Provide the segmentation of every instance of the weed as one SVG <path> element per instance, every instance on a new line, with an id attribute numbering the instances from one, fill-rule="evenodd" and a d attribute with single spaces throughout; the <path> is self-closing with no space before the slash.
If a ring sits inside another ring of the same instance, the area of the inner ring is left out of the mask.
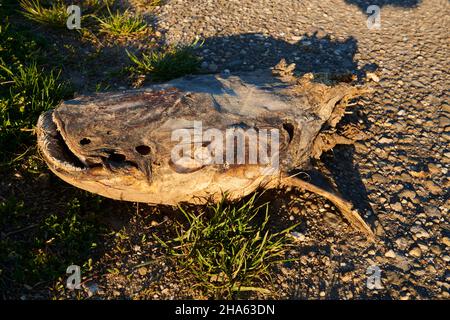
<path id="1" fill-rule="evenodd" d="M 4 85 L 1 90 L 2 96 L 0 99 L 0 121 L 1 125 L 0 134 L 0 146 L 2 149 L 2 163 L 16 153 L 17 149 L 20 145 L 28 142 L 32 132 L 31 130 L 41 113 L 54 107 L 59 103 L 61 99 L 70 95 L 69 86 L 64 82 L 60 80 L 60 71 L 54 71 L 46 72 L 40 68 L 34 62 L 27 66 L 19 65 L 15 70 L 4 65 L 0 65 L 1 72 L 0 79 Z"/>
<path id="2" fill-rule="evenodd" d="M 224 198 L 221 202 L 214 206 L 208 206 L 205 211 L 198 215 L 180 208 L 187 221 L 187 230 L 181 224 L 177 229 L 177 237 L 171 241 L 165 242 L 154 235 L 168 251 L 195 279 L 195 287 L 200 287 L 207 295 L 217 298 L 230 298 L 244 291 L 255 291 L 265 294 L 271 293 L 264 285 L 270 277 L 269 272 L 270 267 L 279 262 L 286 261 L 285 256 L 289 243 L 289 238 L 285 235 L 297 225 L 295 225 L 280 232 L 273 233 L 268 229 L 269 213 L 267 203 L 260 206 L 255 205 L 256 194 L 247 201 L 237 206 L 227 205 Z M 258 224 L 257 220 L 262 218 L 262 222 Z"/>
<path id="3" fill-rule="evenodd" d="M 8 224 L 15 227 L 20 223 L 21 219 L 26 218 L 24 204 L 23 200 L 18 200 L 14 197 L 12 197 L 0 202 L 0 225 L 6 225 Z"/>
<path id="4" fill-rule="evenodd" d="M 150 0 L 150 2 L 149 0 L 147 4 L 146 2 L 146 6 L 151 8 L 152 7 L 161 6 L 163 4 L 163 0 Z"/>
<path id="5" fill-rule="evenodd" d="M 45 43 L 41 37 L 33 37 L 25 30 L 20 30 L 20 32 L 13 31 L 7 19 L 5 22 L 0 25 L 0 65 L 9 67 L 7 68 L 14 70 L 26 61 L 37 61 L 42 54 L 41 47 L 45 47 Z M 0 81 L 0 82 L 0 88 L 6 84 Z M 0 71 L 0 75 L 5 72 Z"/>
<path id="6" fill-rule="evenodd" d="M 112 6 L 114 2 L 114 0 L 78 0 L 76 1 L 72 1 L 72 3 L 80 6 L 83 11 L 84 12 L 91 13 L 95 13 L 106 8 L 108 8 Z"/>
<path id="7" fill-rule="evenodd" d="M 67 7 L 63 1 L 52 1 L 51 6 L 45 6 L 41 0 L 20 0 L 19 3 L 23 10 L 22 14 L 27 18 L 36 22 L 46 25 L 58 28 L 66 28 L 66 23 L 69 16 L 67 12 Z"/>
<path id="8" fill-rule="evenodd" d="M 134 75 L 150 75 L 152 80 L 159 81 L 164 81 L 180 77 L 185 75 L 194 73 L 198 71 L 200 61 L 198 57 L 194 54 L 193 50 L 195 43 L 193 45 L 185 46 L 171 46 L 153 51 L 148 54 L 143 53 L 141 57 L 139 58 L 135 55 L 127 51 L 128 56 L 135 65 L 127 69 Z"/>
<path id="9" fill-rule="evenodd" d="M 135 16 L 131 15 L 128 11 L 122 12 L 116 11 L 116 13 L 112 13 L 108 6 L 108 11 L 109 15 L 103 18 L 96 18 L 100 24 L 100 32 L 106 33 L 111 35 L 120 36 L 125 36 L 139 33 L 145 31 L 148 27 L 148 26 L 144 19 L 140 16 Z"/>
<path id="10" fill-rule="evenodd" d="M 9 278 L 22 283 L 31 284 L 47 282 L 55 280 L 60 276 L 65 274 L 65 269 L 72 264 L 80 265 L 84 273 L 90 272 L 93 267 L 93 261 L 91 257 L 95 253 L 99 237 L 104 231 L 103 227 L 97 223 L 95 219 L 86 213 L 93 209 L 97 209 L 95 201 L 90 201 L 89 205 L 82 204 L 76 197 L 68 203 L 64 214 L 50 214 L 34 225 L 35 227 L 27 237 L 22 236 L 20 232 L 7 233 L 0 241 L 0 268 L 5 274 Z M 11 226 L 10 220 L 30 221 L 30 217 L 24 220 L 24 216 L 32 214 L 23 206 L 23 202 L 12 199 L 0 202 L 0 210 L 2 226 L 6 225 Z M 23 228 L 24 232 L 29 232 L 28 228 Z"/>

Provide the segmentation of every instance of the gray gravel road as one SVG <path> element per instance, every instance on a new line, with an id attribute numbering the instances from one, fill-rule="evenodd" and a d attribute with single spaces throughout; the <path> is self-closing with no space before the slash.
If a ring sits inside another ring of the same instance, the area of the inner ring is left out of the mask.
<path id="1" fill-rule="evenodd" d="M 282 58 L 297 63 L 297 72 L 350 71 L 360 76 L 373 71 L 371 83 L 376 92 L 359 102 L 352 117 L 366 127 L 370 137 L 354 147 L 341 147 L 324 156 L 321 168 L 330 174 L 343 194 L 354 202 L 376 231 L 379 240 L 375 245 L 368 244 L 355 234 L 319 200 L 308 200 L 291 209 L 306 221 L 296 254 L 301 256 L 300 261 L 281 268 L 277 280 L 280 297 L 297 298 L 358 298 L 371 297 L 405 299 L 414 298 L 450 298 L 450 281 L 449 174 L 450 152 L 449 148 L 450 108 L 448 99 L 449 79 L 449 53 L 450 3 L 446 0 L 369 0 L 310 0 L 306 1 L 282 0 L 171 0 L 161 7 L 157 16 L 158 29 L 168 43 L 189 43 L 198 38 L 206 40 L 198 52 L 203 58 L 202 68 L 210 72 L 249 70 L 273 66 Z M 380 267 L 383 289 L 373 290 L 366 287 L 367 269 L 371 266 Z M 381 9 L 381 28 L 368 30 L 366 8 L 377 3 Z M 168 292 L 167 297 L 178 294 Z"/>

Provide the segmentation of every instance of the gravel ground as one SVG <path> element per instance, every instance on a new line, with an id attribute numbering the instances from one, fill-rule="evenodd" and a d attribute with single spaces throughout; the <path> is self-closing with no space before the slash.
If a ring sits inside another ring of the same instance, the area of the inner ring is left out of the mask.
<path id="1" fill-rule="evenodd" d="M 354 146 L 338 147 L 323 156 L 317 167 L 334 181 L 341 194 L 353 202 L 378 235 L 376 243 L 369 243 L 346 223 L 330 204 L 315 195 L 290 191 L 277 191 L 270 195 L 273 224 L 285 227 L 301 222 L 295 241 L 297 245 L 289 254 L 295 260 L 273 271 L 274 298 L 307 299 L 356 299 L 371 298 L 394 299 L 450 299 L 450 277 L 449 176 L 450 152 L 449 148 L 450 112 L 448 97 L 449 80 L 448 67 L 449 58 L 450 3 L 445 0 L 373 0 L 369 1 L 357 0 L 169 0 L 155 12 L 147 12 L 156 26 L 156 39 L 170 43 L 191 43 L 199 38 L 205 41 L 198 51 L 203 60 L 202 67 L 205 72 L 232 72 L 272 67 L 282 58 L 297 65 L 296 72 L 353 72 L 362 79 L 369 72 L 374 93 L 358 102 L 348 120 L 360 123 L 370 137 Z M 140 205 L 126 205 L 126 213 L 113 200 L 106 200 L 105 210 L 111 213 L 106 222 L 123 236 L 114 236 L 106 242 L 95 273 L 84 284 L 84 297 L 150 299 L 208 298 L 191 289 L 192 283 L 161 252 L 160 246 L 151 239 L 152 232 L 163 238 L 172 238 L 177 218 L 171 210 Z M 366 9 L 371 3 L 381 6 L 381 29 L 368 30 Z M 377 266 L 381 272 L 382 288 L 372 290 L 367 287 L 368 270 Z M 122 3 L 146 14 L 146 0 L 129 0 Z M 62 183 L 46 173 L 54 189 L 61 188 Z M 58 297 L 80 298 L 80 293 L 71 292 Z M 26 188 L 37 188 L 24 183 L 23 193 L 33 193 Z M 32 294 L 32 298 L 48 297 L 46 290 L 40 295 Z M 34 190 L 37 199 L 46 190 Z M 80 75 L 80 83 L 87 82 Z"/>
<path id="2" fill-rule="evenodd" d="M 352 234 L 341 220 L 317 200 L 303 202 L 297 207 L 287 206 L 305 221 L 304 235 L 296 253 L 301 255 L 300 263 L 281 268 L 278 276 L 279 296 L 293 298 L 351 298 L 380 297 L 401 299 L 416 298 L 449 298 L 450 280 L 449 262 L 450 230 L 448 222 L 450 152 L 449 148 L 450 108 L 448 99 L 449 79 L 449 55 L 450 3 L 444 0 L 405 1 L 317 0 L 304 1 L 222 0 L 171 0 L 160 9 L 157 18 L 158 29 L 168 43 L 189 43 L 198 38 L 206 40 L 198 52 L 203 58 L 202 68 L 210 72 L 249 70 L 273 66 L 282 58 L 296 63 L 298 72 L 349 71 L 359 74 L 369 71 L 376 73 L 371 84 L 376 92 L 358 104 L 355 114 L 366 127 L 370 138 L 354 147 L 341 147 L 324 156 L 320 167 L 332 176 L 341 192 L 355 203 L 367 220 L 371 222 L 379 239 L 375 245 L 368 244 Z M 369 290 L 366 286 L 366 269 L 373 265 L 380 267 L 384 290 Z M 368 30 L 365 10 L 370 3 L 381 6 L 381 28 Z"/>

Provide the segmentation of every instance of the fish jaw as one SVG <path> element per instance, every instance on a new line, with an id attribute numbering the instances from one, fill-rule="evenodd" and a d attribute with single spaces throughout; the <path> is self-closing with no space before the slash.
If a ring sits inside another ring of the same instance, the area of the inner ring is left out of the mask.
<path id="1" fill-rule="evenodd" d="M 79 188 L 108 197 L 115 199 L 135 201 L 134 198 L 142 197 L 146 194 L 148 186 L 148 182 L 142 172 L 136 168 L 130 165 L 119 168 L 110 169 L 105 165 L 89 165 L 84 163 L 69 149 L 61 135 L 56 124 L 53 120 L 53 110 L 44 113 L 40 116 L 36 127 L 37 133 L 37 140 L 39 151 L 52 172 L 66 182 Z M 130 192 L 137 196 L 131 197 L 126 195 Z M 112 170 L 116 171 L 112 175 Z"/>

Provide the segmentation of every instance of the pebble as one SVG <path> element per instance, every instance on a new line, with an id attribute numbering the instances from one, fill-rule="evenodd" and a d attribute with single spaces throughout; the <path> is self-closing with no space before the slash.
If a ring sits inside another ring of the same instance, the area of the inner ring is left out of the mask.
<path id="1" fill-rule="evenodd" d="M 401 198 L 405 198 L 414 199 L 416 196 L 416 192 L 415 192 L 412 190 L 402 190 L 404 191 L 400 192 L 399 197 Z"/>
<path id="2" fill-rule="evenodd" d="M 300 241 L 304 241 L 306 238 L 304 234 L 299 232 L 293 231 L 290 233 L 296 240 Z"/>
<path id="3" fill-rule="evenodd" d="M 138 267 L 138 272 L 141 276 L 145 276 L 147 273 L 147 268 L 145 267 L 140 267 L 139 269 Z"/>
<path id="4" fill-rule="evenodd" d="M 372 180 L 374 183 L 378 183 L 383 184 L 389 181 L 388 180 L 388 179 L 382 175 L 378 173 L 376 173 L 372 175 Z"/>
<path id="5" fill-rule="evenodd" d="M 380 80 L 380 78 L 376 74 L 371 72 L 367 72 L 366 74 L 366 78 L 369 80 L 371 80 L 375 82 L 379 82 Z"/>
<path id="6" fill-rule="evenodd" d="M 416 226 L 411 227 L 411 232 L 418 238 L 429 238 L 430 236 L 430 235 L 425 229 L 420 226 L 414 225 Z"/>
<path id="7" fill-rule="evenodd" d="M 90 282 L 85 286 L 88 296 L 91 297 L 96 294 L 99 290 L 98 284 L 93 282 Z"/>
<path id="8" fill-rule="evenodd" d="M 396 256 L 395 252 L 391 249 L 392 250 L 388 250 L 385 254 L 385 257 L 391 258 L 395 258 Z"/>
<path id="9" fill-rule="evenodd" d="M 389 144 L 393 142 L 394 140 L 390 138 L 384 137 L 383 137 L 377 141 L 381 144 Z"/>
<path id="10" fill-rule="evenodd" d="M 445 246 L 450 247 L 450 238 L 446 237 L 443 237 L 441 240 L 441 244 L 442 242 Z"/>
<path id="11" fill-rule="evenodd" d="M 154 220 L 152 220 L 150 224 L 151 224 L 152 227 L 155 227 L 159 225 L 159 222 L 158 222 Z"/>
<path id="12" fill-rule="evenodd" d="M 420 248 L 419 247 L 415 247 L 409 251 L 409 254 L 414 257 L 419 258 L 422 256 L 422 252 Z"/>
<path id="13" fill-rule="evenodd" d="M 441 187 L 440 187 L 432 181 L 430 180 L 428 180 L 424 182 L 424 185 L 431 193 L 435 195 L 440 194 L 442 190 Z"/>
<path id="14" fill-rule="evenodd" d="M 406 250 L 410 245 L 412 241 L 409 240 L 405 237 L 401 237 L 397 239 L 396 238 L 395 242 L 397 246 L 400 250 Z"/>
<path id="15" fill-rule="evenodd" d="M 390 204 L 390 207 L 394 210 L 398 212 L 401 212 L 403 209 L 401 203 L 397 202 L 396 203 Z"/>

